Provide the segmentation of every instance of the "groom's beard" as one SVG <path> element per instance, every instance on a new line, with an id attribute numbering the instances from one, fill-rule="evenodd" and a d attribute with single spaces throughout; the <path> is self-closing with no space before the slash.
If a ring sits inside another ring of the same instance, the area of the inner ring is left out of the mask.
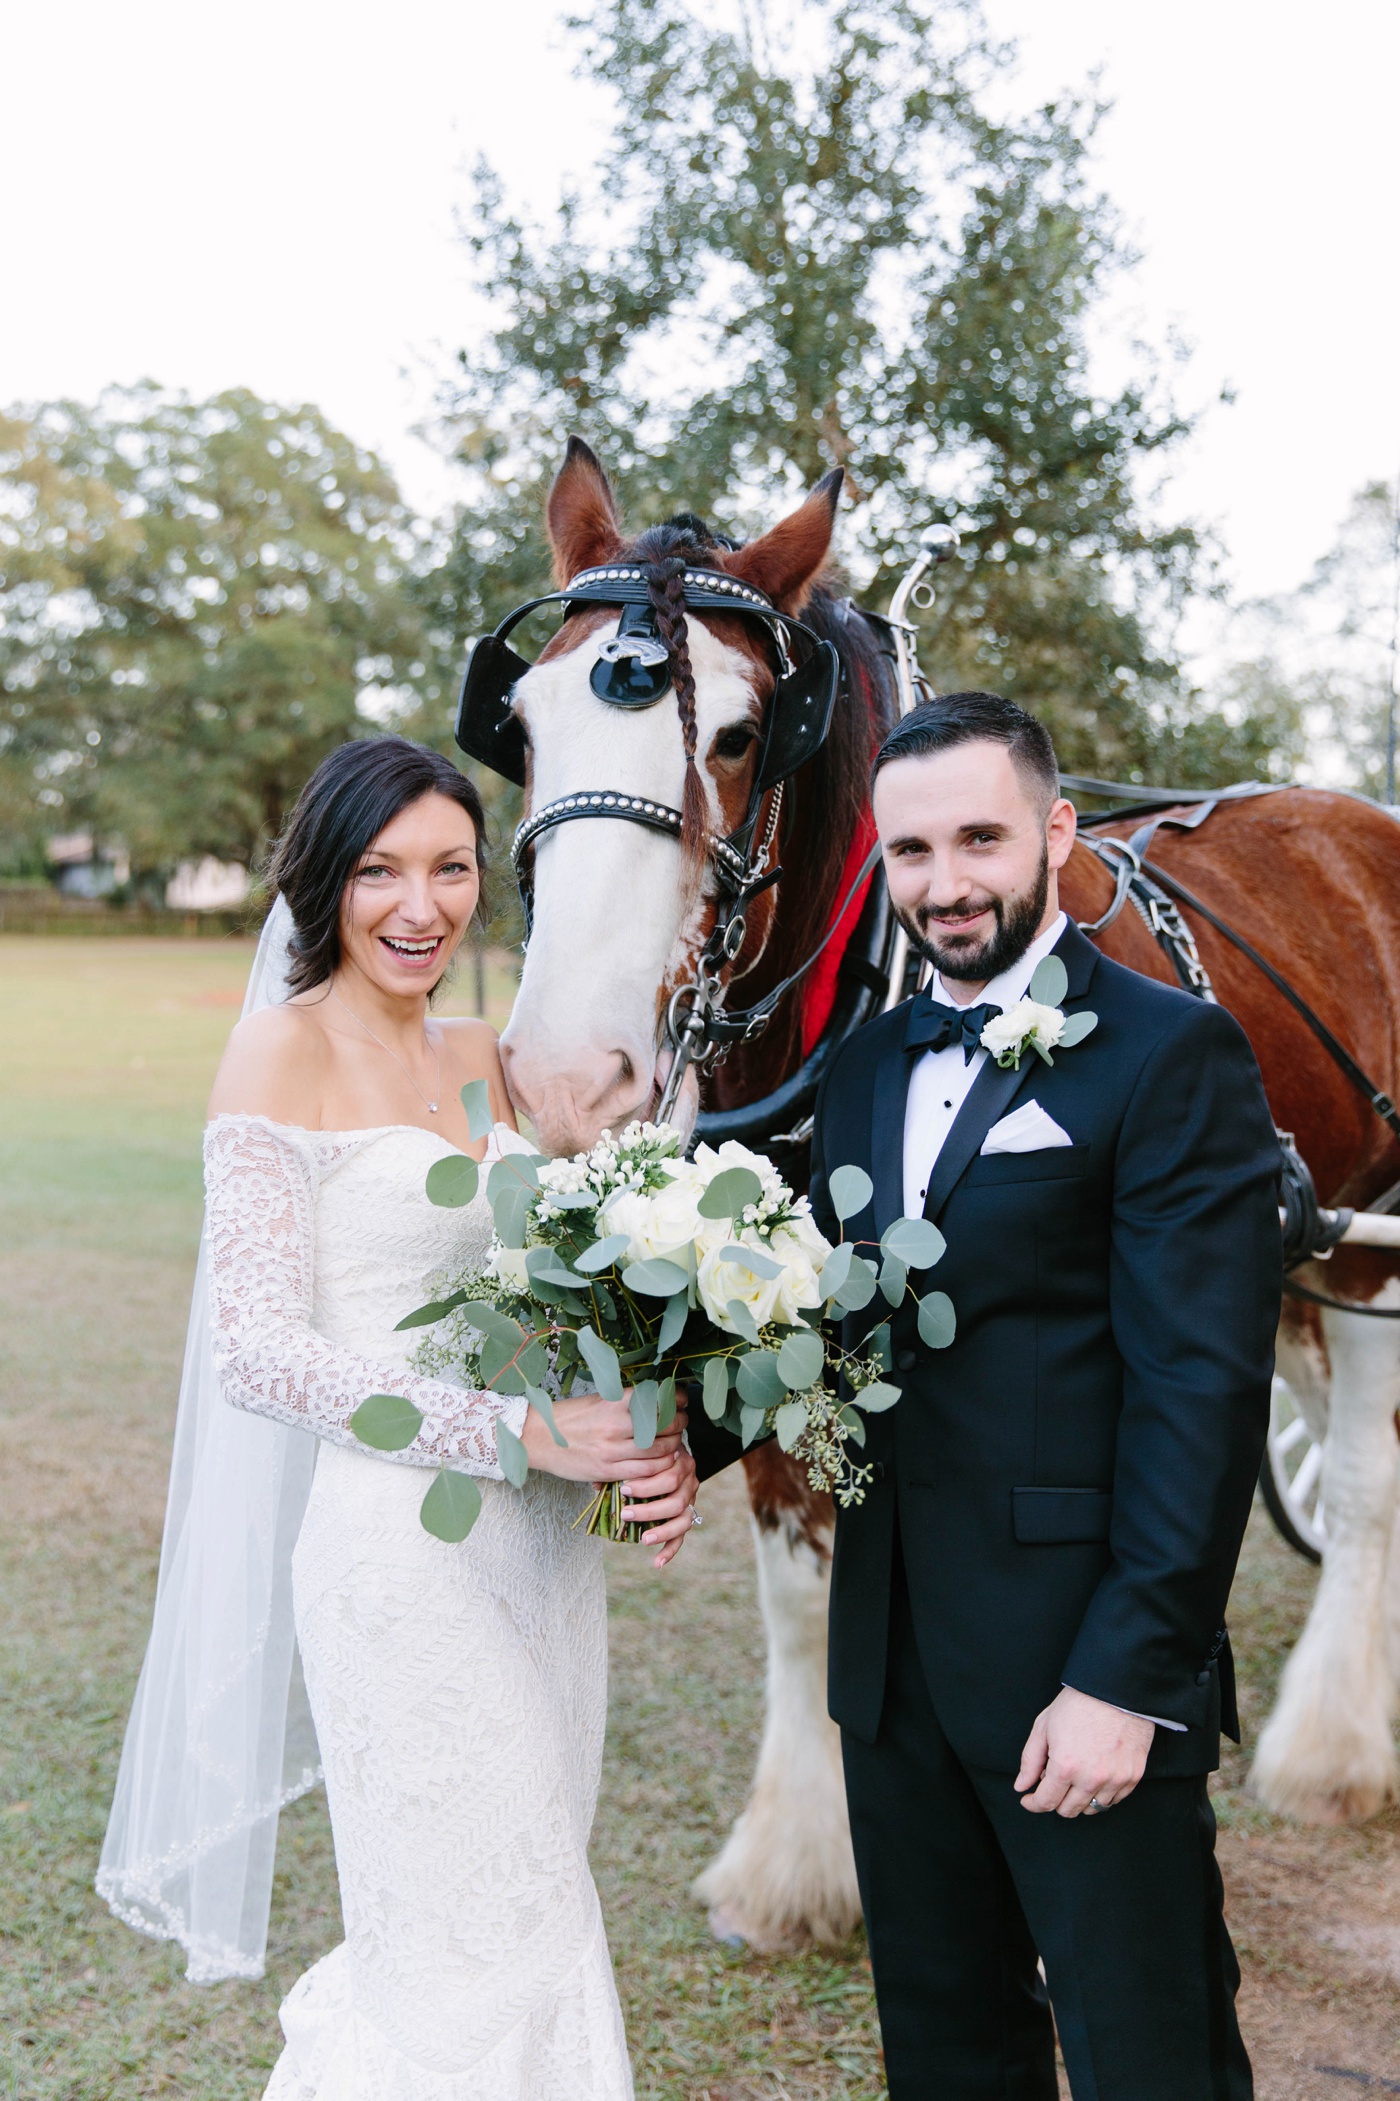
<path id="1" fill-rule="evenodd" d="M 1024 955 L 1040 929 L 1048 897 L 1049 867 L 1046 849 L 1034 880 L 1027 890 L 1002 898 L 987 892 L 964 901 L 955 914 L 943 913 L 935 919 L 924 905 L 911 914 L 897 909 L 896 915 L 914 948 L 947 979 L 984 984 L 1013 966 Z M 981 937 L 958 933 L 954 919 L 971 919 L 990 909 L 996 922 L 992 933 Z"/>

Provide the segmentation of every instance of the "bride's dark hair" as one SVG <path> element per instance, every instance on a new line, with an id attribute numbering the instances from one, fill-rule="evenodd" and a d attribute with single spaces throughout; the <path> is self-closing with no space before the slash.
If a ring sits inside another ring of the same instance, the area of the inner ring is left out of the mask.
<path id="1" fill-rule="evenodd" d="M 381 832 L 405 807 L 434 792 L 455 801 L 470 818 L 475 832 L 478 868 L 485 873 L 487 843 L 483 805 L 475 785 L 444 755 L 398 736 L 389 735 L 352 741 L 332 752 L 318 767 L 299 796 L 271 858 L 266 875 L 272 890 L 285 898 L 296 928 L 290 946 L 288 982 L 292 992 L 303 992 L 327 981 L 341 963 L 340 914 L 343 895 L 361 858 Z"/>

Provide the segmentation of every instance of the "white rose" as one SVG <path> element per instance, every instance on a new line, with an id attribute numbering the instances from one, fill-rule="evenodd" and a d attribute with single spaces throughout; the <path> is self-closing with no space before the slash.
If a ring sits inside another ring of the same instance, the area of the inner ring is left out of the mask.
<path id="1" fill-rule="evenodd" d="M 631 1189 L 617 1189 L 607 1198 L 599 1214 L 600 1237 L 625 1232 L 630 1240 L 626 1259 L 672 1258 L 688 1250 L 705 1224 L 698 1213 L 698 1200 L 704 1188 L 698 1177 L 686 1172 L 671 1177 L 651 1194 Z"/>
<path id="2" fill-rule="evenodd" d="M 785 1324 L 797 1325 L 801 1312 L 822 1305 L 824 1296 L 819 1281 L 819 1267 L 829 1250 L 829 1244 L 809 1220 L 795 1220 L 774 1232 L 771 1247 L 772 1256 L 783 1263 L 783 1275 L 778 1281 L 779 1292 L 774 1319 Z M 794 1229 L 800 1225 L 806 1229 L 801 1235 Z"/>
<path id="3" fill-rule="evenodd" d="M 983 1029 L 980 1041 L 994 1058 L 1034 1042 L 1050 1051 L 1059 1041 L 1065 1025 L 1065 1017 L 1059 1009 L 1024 998 L 999 1017 L 993 1017 Z"/>
<path id="4" fill-rule="evenodd" d="M 509 1288 L 523 1292 L 527 1291 L 529 1283 L 525 1249 L 499 1248 L 493 1250 L 488 1260 L 488 1267 L 498 1280 Z"/>
<path id="5" fill-rule="evenodd" d="M 783 1275 L 763 1278 L 739 1263 L 721 1259 L 723 1247 L 735 1244 L 727 1239 L 721 1246 L 711 1247 L 700 1258 L 697 1274 L 697 1293 L 704 1311 L 715 1324 L 727 1332 L 738 1333 L 727 1313 L 729 1301 L 736 1300 L 746 1307 L 757 1327 L 788 1318 L 778 1308 L 782 1295 Z"/>

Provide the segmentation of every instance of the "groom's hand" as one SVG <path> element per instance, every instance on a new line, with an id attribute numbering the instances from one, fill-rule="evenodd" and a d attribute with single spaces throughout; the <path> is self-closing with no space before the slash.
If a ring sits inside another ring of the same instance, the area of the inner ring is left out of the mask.
<path id="1" fill-rule="evenodd" d="M 1067 1686 L 1036 1719 L 1022 1755 L 1021 1768 L 1013 1784 L 1022 1797 L 1022 1806 L 1034 1812 L 1053 1811 L 1069 1819 L 1087 1812 L 1093 1800 L 1103 1812 L 1132 1792 L 1141 1778 L 1155 1734 L 1154 1722 L 1131 1714 Z"/>

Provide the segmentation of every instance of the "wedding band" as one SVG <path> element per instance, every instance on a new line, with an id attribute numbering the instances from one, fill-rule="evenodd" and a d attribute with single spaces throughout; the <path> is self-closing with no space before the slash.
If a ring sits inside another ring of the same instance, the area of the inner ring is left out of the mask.
<path id="1" fill-rule="evenodd" d="M 1096 1796 L 1090 1798 L 1085 1814 L 1098 1814 L 1103 1813 L 1103 1806 L 1098 1801 Z"/>

